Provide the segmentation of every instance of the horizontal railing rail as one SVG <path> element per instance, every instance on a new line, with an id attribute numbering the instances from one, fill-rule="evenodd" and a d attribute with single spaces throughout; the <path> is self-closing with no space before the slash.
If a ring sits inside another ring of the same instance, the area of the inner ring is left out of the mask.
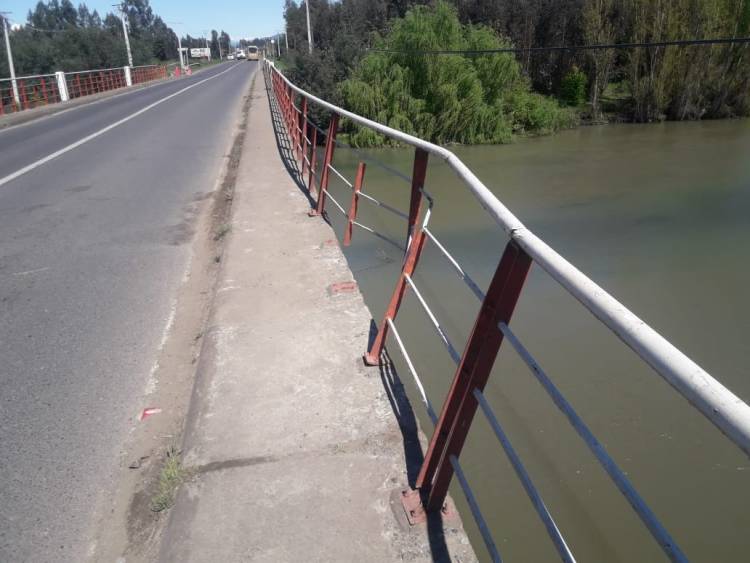
<path id="1" fill-rule="evenodd" d="M 562 412 L 664 552 L 673 561 L 686 561 L 686 556 L 605 449 L 508 325 L 532 264 L 536 264 L 588 310 L 746 454 L 750 454 L 750 407 L 575 267 L 523 225 L 454 153 L 447 149 L 363 117 L 321 99 L 294 85 L 267 60 L 263 68 L 269 85 L 269 97 L 282 123 L 292 152 L 311 197 L 317 195 L 311 216 L 327 215 L 326 203 L 329 199 L 345 220 L 344 245 L 349 245 L 356 226 L 393 244 L 405 252 L 401 270 L 383 319 L 364 360 L 373 366 L 380 362 L 389 333 L 398 346 L 435 428 L 416 484 L 422 510 L 441 510 L 454 472 L 493 561 L 501 558 L 458 459 L 477 409 L 484 414 L 562 561 L 575 561 L 574 555 L 483 393 L 502 341 L 507 340 L 557 407 Z M 428 159 L 432 154 L 450 167 L 510 240 L 488 287 L 484 292 L 428 226 L 435 201 L 424 188 Z M 426 242 L 433 244 L 481 305 L 463 353 L 459 353 L 413 278 Z M 454 378 L 438 417 L 431 403 L 395 321 L 407 290 L 411 291 L 456 366 Z M 408 177 L 369 156 L 363 156 L 351 181 L 333 165 L 336 146 L 348 146 L 336 139 L 341 118 L 415 148 L 412 177 Z M 408 214 L 362 191 L 367 164 L 374 164 L 407 181 L 411 187 Z M 360 199 L 396 215 L 406 223 L 405 245 L 357 221 Z M 348 209 L 328 190 L 332 172 L 352 192 Z M 328 130 L 324 130 L 310 118 L 309 104 L 329 112 Z"/>

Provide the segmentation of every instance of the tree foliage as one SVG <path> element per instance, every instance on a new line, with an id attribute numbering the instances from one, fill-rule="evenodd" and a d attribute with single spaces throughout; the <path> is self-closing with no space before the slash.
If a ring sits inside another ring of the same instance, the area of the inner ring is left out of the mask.
<path id="1" fill-rule="evenodd" d="M 563 110 L 552 100 L 531 92 L 529 82 L 515 58 L 509 54 L 497 54 L 474 57 L 460 55 L 424 56 L 418 51 L 494 49 L 508 46 L 507 42 L 486 26 L 462 25 L 459 21 L 456 9 L 443 1 L 438 1 L 434 8 L 416 6 L 403 18 L 396 20 L 390 33 L 374 45 L 381 51 L 373 51 L 362 58 L 349 79 L 341 83 L 339 93 L 344 105 L 353 111 L 412 134 L 441 143 L 500 143 L 509 141 L 515 132 L 551 132 L 571 123 L 571 114 Z M 382 139 L 368 131 L 353 126 L 352 141 L 359 145 L 378 144 Z"/>
<path id="2" fill-rule="evenodd" d="M 96 10 L 90 11 L 86 4 L 80 4 L 77 9 L 70 0 L 49 0 L 45 3 L 41 1 L 28 13 L 27 24 L 20 29 L 12 31 L 10 38 L 17 75 L 24 75 L 123 66 L 128 63 L 120 16 L 110 13 L 102 19 Z M 129 24 L 129 34 L 134 64 L 141 65 L 177 58 L 177 37 L 162 19 L 153 13 L 148 0 L 127 0 L 123 3 Z M 8 76 L 9 72 L 5 58 L 0 56 L 0 76 Z"/>
<path id="3" fill-rule="evenodd" d="M 603 108 L 620 113 L 620 117 L 636 121 L 664 119 L 692 119 L 750 114 L 750 46 L 746 44 L 731 45 L 642 48 L 630 50 L 562 51 L 523 51 L 515 56 L 521 70 L 536 92 L 564 99 L 570 84 L 569 78 L 575 66 L 586 75 L 588 114 L 598 120 Z M 449 0 L 457 10 L 460 22 L 490 29 L 518 48 L 640 42 L 694 38 L 747 37 L 750 33 L 750 0 L 530 0 Z M 354 76 L 358 61 L 414 7 L 436 5 L 436 0 L 309 0 L 315 50 L 308 55 L 305 3 L 287 0 L 285 12 L 291 50 L 289 67 L 292 78 L 305 87 L 328 97 L 334 96 L 339 83 Z M 614 81 L 623 95 L 613 98 L 606 93 Z"/>

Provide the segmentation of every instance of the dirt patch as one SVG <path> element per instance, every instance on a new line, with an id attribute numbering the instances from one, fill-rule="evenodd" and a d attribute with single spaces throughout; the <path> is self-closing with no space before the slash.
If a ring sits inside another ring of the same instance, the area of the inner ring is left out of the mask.
<path id="1" fill-rule="evenodd" d="M 155 559 L 163 526 L 166 522 L 171 496 L 176 488 L 189 475 L 181 473 L 180 454 L 177 444 L 182 443 L 182 433 L 196 374 L 196 369 L 217 280 L 231 213 L 235 182 L 246 133 L 246 124 L 252 101 L 252 84 L 243 99 L 241 114 L 223 170 L 215 188 L 194 198 L 195 213 L 193 220 L 175 226 L 169 234 L 171 244 L 183 244 L 191 242 L 192 258 L 174 302 L 173 314 L 148 384 L 143 412 L 134 423 L 129 441 L 122 449 L 112 492 L 100 501 L 95 510 L 94 542 L 89 548 L 89 559 L 93 561 L 151 561 Z"/>

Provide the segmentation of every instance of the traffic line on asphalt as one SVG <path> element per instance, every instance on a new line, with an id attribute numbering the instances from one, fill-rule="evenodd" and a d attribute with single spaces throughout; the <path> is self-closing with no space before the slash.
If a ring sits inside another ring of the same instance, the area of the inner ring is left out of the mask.
<path id="1" fill-rule="evenodd" d="M 0 187 L 25 174 L 70 151 L 131 120 L 161 104 L 183 93 L 204 83 L 214 79 L 238 67 L 240 65 L 234 65 L 229 68 L 221 72 L 199 81 L 173 93 L 103 128 L 71 144 L 36 161 L 0 179 Z"/>

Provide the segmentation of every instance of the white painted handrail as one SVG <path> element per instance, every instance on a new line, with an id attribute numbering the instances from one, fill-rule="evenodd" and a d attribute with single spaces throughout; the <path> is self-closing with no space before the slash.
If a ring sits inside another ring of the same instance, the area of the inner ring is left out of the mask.
<path id="1" fill-rule="evenodd" d="M 265 62 L 293 91 L 319 106 L 405 144 L 418 148 L 445 161 L 475 196 L 482 206 L 509 237 L 513 240 L 545 271 L 582 304 L 676 390 L 717 427 L 746 454 L 750 456 L 750 407 L 673 345 L 529 230 L 476 176 L 454 153 L 447 149 L 353 113 L 319 98 L 291 83 L 269 60 Z"/>

